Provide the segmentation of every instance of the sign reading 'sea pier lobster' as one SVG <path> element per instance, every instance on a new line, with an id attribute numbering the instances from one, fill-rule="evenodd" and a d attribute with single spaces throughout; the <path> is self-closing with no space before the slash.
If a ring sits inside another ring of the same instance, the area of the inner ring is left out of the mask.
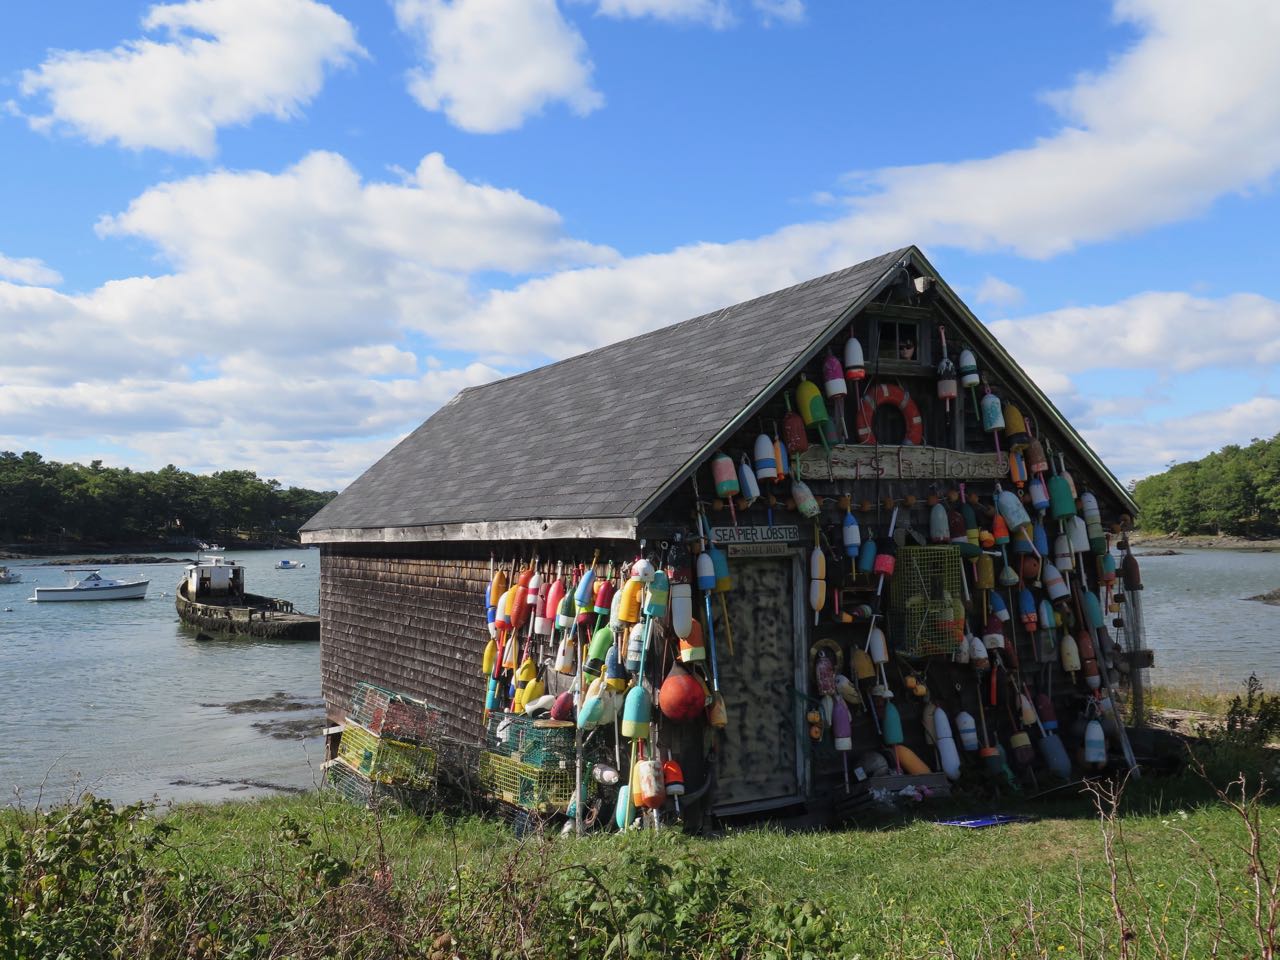
<path id="1" fill-rule="evenodd" d="M 927 446 L 897 446 L 837 445 L 831 449 L 829 458 L 821 447 L 812 447 L 798 457 L 804 477 L 849 480 L 876 480 L 946 479 L 969 480 L 999 479 L 1008 475 L 1009 467 L 1006 457 L 993 453 L 973 453 Z"/>
<path id="2" fill-rule="evenodd" d="M 726 547 L 730 557 L 759 557 L 786 556 L 800 540 L 800 531 L 798 525 L 779 525 L 775 526 L 720 526 L 711 528 L 711 540 Z"/>

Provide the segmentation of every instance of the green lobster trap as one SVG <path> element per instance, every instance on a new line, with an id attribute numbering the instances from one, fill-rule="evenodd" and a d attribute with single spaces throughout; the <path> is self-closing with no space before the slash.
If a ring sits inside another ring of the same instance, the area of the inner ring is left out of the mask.
<path id="1" fill-rule="evenodd" d="M 400 741 L 384 736 L 380 737 L 356 723 L 348 723 L 344 728 L 339 742 L 338 757 L 354 770 L 376 782 L 401 785 L 417 789 L 428 789 L 434 784 L 438 756 L 433 748 L 420 744 Z"/>
<path id="2" fill-rule="evenodd" d="M 955 546 L 936 545 L 924 547 L 905 546 L 898 549 L 895 572 L 890 582 L 890 602 L 893 613 L 891 632 L 895 648 L 911 658 L 953 654 L 964 637 L 964 577 L 960 552 Z"/>
<path id="3" fill-rule="evenodd" d="M 430 808 L 433 794 L 429 791 L 375 780 L 353 768 L 341 758 L 328 762 L 325 778 L 327 785 L 342 798 L 358 805 L 373 809 L 401 808 L 423 813 Z"/>
<path id="4" fill-rule="evenodd" d="M 438 709 L 425 702 L 366 681 L 358 681 L 353 688 L 350 718 L 375 735 L 412 743 L 426 743 L 438 737 L 440 728 L 440 713 Z"/>
<path id="5" fill-rule="evenodd" d="M 524 810 L 548 813 L 565 811 L 572 800 L 575 782 L 575 772 L 572 760 L 564 761 L 553 767 L 542 767 L 522 762 L 513 756 L 486 750 L 480 753 L 478 778 L 485 792 L 494 799 Z"/>
<path id="6" fill-rule="evenodd" d="M 486 724 L 485 750 L 537 768 L 557 768 L 564 763 L 572 767 L 575 757 L 575 727 L 572 722 L 530 718 L 524 715 L 509 713 L 493 713 Z"/>

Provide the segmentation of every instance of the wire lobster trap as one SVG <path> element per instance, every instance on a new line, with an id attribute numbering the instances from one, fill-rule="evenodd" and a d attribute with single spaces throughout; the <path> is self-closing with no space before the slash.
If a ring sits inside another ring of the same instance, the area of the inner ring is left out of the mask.
<path id="1" fill-rule="evenodd" d="M 378 736 L 359 724 L 350 721 L 344 728 L 339 742 L 338 757 L 356 772 L 380 783 L 401 785 L 416 789 L 430 789 L 434 783 L 437 765 L 437 751 L 429 746 L 397 740 L 384 736 Z"/>
<path id="2" fill-rule="evenodd" d="M 493 799 L 513 807 L 545 814 L 565 812 L 572 800 L 576 777 L 573 760 L 561 761 L 554 767 L 544 767 L 522 762 L 513 756 L 485 750 L 480 753 L 478 778 L 485 792 Z"/>
<path id="3" fill-rule="evenodd" d="M 964 638 L 965 611 L 963 603 L 965 586 L 962 560 L 958 548 L 948 545 L 905 546 L 898 549 L 896 568 L 890 583 L 890 603 L 895 615 L 892 619 L 891 630 L 895 648 L 911 658 L 953 654 Z"/>
<path id="4" fill-rule="evenodd" d="M 537 719 L 514 713 L 492 713 L 486 725 L 485 746 L 487 751 L 539 768 L 550 769 L 568 763 L 571 768 L 575 758 L 575 727 L 572 722 Z"/>
<path id="5" fill-rule="evenodd" d="M 358 681 L 353 689 L 350 718 L 375 735 L 413 743 L 426 743 L 438 737 L 440 729 L 440 710 L 424 701 L 390 690 L 367 681 Z"/>
<path id="6" fill-rule="evenodd" d="M 326 783 L 338 795 L 355 804 L 372 809 L 400 808 L 417 812 L 425 812 L 432 806 L 433 794 L 429 791 L 372 779 L 349 765 L 345 760 L 338 758 L 327 764 Z"/>

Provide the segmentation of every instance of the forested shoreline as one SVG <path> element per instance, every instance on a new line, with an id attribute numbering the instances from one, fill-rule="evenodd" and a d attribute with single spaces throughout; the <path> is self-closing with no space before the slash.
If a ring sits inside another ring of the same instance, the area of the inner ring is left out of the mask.
<path id="1" fill-rule="evenodd" d="M 167 543 L 184 546 L 202 540 L 272 542 L 297 539 L 298 528 L 337 493 L 284 486 L 274 479 L 262 479 L 250 470 L 225 470 L 202 476 L 168 465 L 154 472 L 104 466 L 99 460 L 86 465 L 45 460 L 38 452 L 0 452 L 0 545 L 42 545 Z"/>
<path id="2" fill-rule="evenodd" d="M 1236 536 L 1251 539 L 1280 537 L 1280 433 L 1269 439 L 1255 439 L 1247 446 L 1229 445 L 1194 462 L 1175 464 L 1165 471 L 1137 482 L 1133 487 L 1133 495 L 1140 508 L 1139 525 L 1142 530 L 1186 535 L 1203 534 Z"/>

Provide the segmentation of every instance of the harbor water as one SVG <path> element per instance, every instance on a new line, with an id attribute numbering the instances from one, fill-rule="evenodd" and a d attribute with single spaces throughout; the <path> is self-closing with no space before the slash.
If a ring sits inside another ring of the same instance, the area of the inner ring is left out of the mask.
<path id="1" fill-rule="evenodd" d="M 0 783 L 10 803 L 56 802 L 86 790 L 121 801 L 144 799 L 213 801 L 315 787 L 322 762 L 319 644 L 203 639 L 176 619 L 173 594 L 182 572 L 181 564 L 102 567 L 103 576 L 124 579 L 147 575 L 152 581 L 146 600 L 57 604 L 26 602 L 36 585 L 59 585 L 66 581 L 60 567 L 10 560 L 25 582 L 0 587 Z M 1273 554 L 1189 549 L 1176 557 L 1141 557 L 1148 642 L 1157 657 L 1152 682 L 1231 691 L 1253 671 L 1273 690 L 1280 689 L 1280 608 L 1242 599 L 1280 587 L 1280 558 Z M 291 600 L 301 612 L 318 611 L 319 557 L 317 550 L 231 552 L 226 555 L 245 565 L 247 590 Z M 302 570 L 275 570 L 276 561 L 287 558 L 307 563 Z"/>
<path id="2" fill-rule="evenodd" d="M 52 559 L 4 562 L 24 578 L 21 584 L 0 586 L 0 782 L 8 803 L 56 802 L 86 791 L 124 801 L 143 799 L 215 801 L 312 787 L 321 779 L 323 712 L 320 699 L 319 644 L 240 639 L 209 639 L 179 622 L 173 600 L 184 564 L 101 566 L 102 577 L 125 580 L 146 577 L 151 580 L 146 599 L 63 603 L 28 602 L 36 586 L 59 586 L 68 582 L 61 565 L 47 566 Z M 226 556 L 244 566 L 247 591 L 292 601 L 299 612 L 318 613 L 319 550 L 226 552 Z M 299 570 L 276 570 L 275 563 L 287 557 L 307 564 Z"/>

